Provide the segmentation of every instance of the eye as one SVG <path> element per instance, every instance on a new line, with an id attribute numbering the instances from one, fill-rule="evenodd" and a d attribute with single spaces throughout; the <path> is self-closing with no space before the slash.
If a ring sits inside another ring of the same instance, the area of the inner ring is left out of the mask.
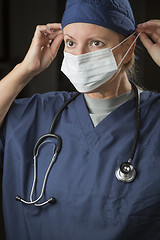
<path id="1" fill-rule="evenodd" d="M 104 43 L 98 40 L 94 40 L 93 42 L 92 40 L 92 45 L 95 47 L 100 47 L 104 46 Z"/>
<path id="2" fill-rule="evenodd" d="M 66 40 L 66 42 L 65 43 L 68 48 L 71 48 L 75 46 L 75 43 L 74 42 L 70 40 Z"/>

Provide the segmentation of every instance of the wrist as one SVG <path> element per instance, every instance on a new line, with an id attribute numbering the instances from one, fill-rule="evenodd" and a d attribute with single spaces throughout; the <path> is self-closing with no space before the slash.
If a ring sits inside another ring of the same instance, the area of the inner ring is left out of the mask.
<path id="1" fill-rule="evenodd" d="M 28 83 L 35 75 L 36 77 L 36 73 L 28 68 L 28 66 L 26 66 L 24 62 L 20 62 L 22 63 L 17 64 L 14 69 L 16 73 L 17 75 L 18 73 L 18 77 L 21 81 L 21 83 Z"/>
<path id="2" fill-rule="evenodd" d="M 29 81 L 33 78 L 31 73 L 28 71 L 27 70 L 22 63 L 20 63 L 16 65 L 10 73 L 3 78 L 0 82 L 0 87 L 6 90 L 4 91 L 10 93 L 10 95 L 13 95 L 13 97 L 17 97 L 15 96 L 27 85 Z"/>

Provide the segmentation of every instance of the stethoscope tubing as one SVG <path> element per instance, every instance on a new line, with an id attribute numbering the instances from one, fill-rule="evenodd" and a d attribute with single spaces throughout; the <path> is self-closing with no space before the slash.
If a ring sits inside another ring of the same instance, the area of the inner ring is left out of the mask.
<path id="1" fill-rule="evenodd" d="M 137 147 L 138 141 L 139 130 L 140 116 L 140 98 L 138 92 L 138 90 L 135 84 L 131 81 L 130 82 L 131 84 L 135 93 L 136 108 L 135 115 L 135 120 L 136 118 L 135 125 L 134 138 L 132 147 L 130 156 L 129 157 L 128 161 L 124 162 L 116 169 L 115 174 L 116 178 L 120 181 L 125 183 L 129 183 L 133 181 L 134 181 L 135 178 L 137 173 L 134 167 L 131 162 L 133 161 Z"/>
<path id="2" fill-rule="evenodd" d="M 32 186 L 30 196 L 30 201 L 26 201 L 19 196 L 16 196 L 16 200 L 17 200 L 24 203 L 28 205 L 34 205 L 38 207 L 41 206 L 45 205 L 48 203 L 53 203 L 53 205 L 56 201 L 57 200 L 53 197 L 49 198 L 46 202 L 38 203 L 42 198 L 44 194 L 45 188 L 50 171 L 56 161 L 58 155 L 60 151 L 62 146 L 62 142 L 61 137 L 56 134 L 53 133 L 54 131 L 55 126 L 58 119 L 67 105 L 75 99 L 80 93 L 76 93 L 63 104 L 53 119 L 49 131 L 49 133 L 42 136 L 38 139 L 35 145 L 33 150 L 34 168 L 34 174 Z M 116 170 L 115 174 L 118 180 L 122 181 L 123 182 L 129 182 L 133 181 L 136 175 L 136 171 L 131 163 L 134 157 L 136 150 L 138 141 L 139 125 L 140 119 L 139 114 L 140 116 L 139 107 L 140 103 L 139 102 L 139 96 L 138 91 L 136 85 L 132 82 L 130 81 L 131 84 L 135 93 L 136 107 L 136 117 L 134 138 L 130 156 L 127 162 L 122 163 L 120 167 Z M 37 176 L 37 159 L 39 148 L 46 142 L 51 142 L 48 138 L 53 138 L 57 140 L 57 144 L 55 149 L 54 154 L 51 160 L 45 175 L 44 178 L 42 186 L 40 195 L 37 199 L 33 200 L 33 195 L 35 188 Z M 128 169 L 128 174 L 127 172 Z"/>
<path id="3" fill-rule="evenodd" d="M 51 126 L 48 134 L 42 135 L 37 141 L 35 145 L 33 150 L 34 168 L 34 173 L 32 186 L 30 196 L 30 201 L 26 201 L 19 196 L 16 196 L 16 200 L 28 205 L 34 205 L 38 207 L 45 205 L 48 203 L 52 203 L 51 204 L 56 202 L 56 198 L 52 197 L 46 201 L 41 203 L 37 203 L 42 199 L 44 192 L 48 177 L 52 167 L 56 161 L 58 155 L 60 151 L 62 146 L 62 142 L 61 137 L 56 134 L 53 133 L 53 132 L 56 122 L 67 105 L 77 97 L 80 93 L 76 93 L 64 103 L 55 116 L 51 124 Z M 57 140 L 57 142 L 54 154 L 45 174 L 41 190 L 41 192 L 38 198 L 34 200 L 33 199 L 33 195 L 36 183 L 37 175 L 37 169 L 36 167 L 37 163 L 37 158 L 39 149 L 45 142 L 49 142 L 49 140 L 47 141 L 48 138 L 53 138 Z"/>
<path id="4" fill-rule="evenodd" d="M 57 113 L 54 118 L 51 124 L 50 128 L 49 133 L 53 134 L 55 125 L 56 125 L 56 122 L 67 105 L 71 102 L 79 95 L 81 94 L 78 92 L 76 93 L 72 96 L 62 105 Z"/>
<path id="5" fill-rule="evenodd" d="M 139 129 L 140 117 L 140 107 L 139 109 L 140 104 L 140 100 L 137 87 L 136 86 L 133 82 L 130 81 L 131 84 L 135 93 L 136 108 L 135 117 L 136 121 L 135 124 L 135 131 L 133 144 L 130 156 L 129 157 L 129 158 L 128 162 L 132 163 L 131 162 L 133 159 L 136 151 L 138 140 Z"/>

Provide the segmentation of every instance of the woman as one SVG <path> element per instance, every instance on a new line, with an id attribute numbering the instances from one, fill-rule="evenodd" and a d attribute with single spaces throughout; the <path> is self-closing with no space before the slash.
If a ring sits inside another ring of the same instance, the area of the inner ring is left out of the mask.
<path id="1" fill-rule="evenodd" d="M 125 183 L 117 179 L 119 166 L 124 162 L 128 161 L 133 145 L 136 119 L 135 115 L 136 111 L 135 96 L 137 92 L 133 84 L 129 83 L 127 75 L 133 56 L 136 38 L 133 34 L 135 30 L 134 19 L 128 0 L 114 1 L 78 1 L 68 0 L 62 22 L 62 29 L 60 24 L 51 24 L 37 27 L 31 46 L 23 62 L 16 66 L 11 73 L 0 82 L 0 120 L 1 124 L 0 163 L 3 168 L 3 206 L 6 235 L 7 239 L 49 239 L 66 240 L 75 239 L 79 240 L 116 239 L 159 239 L 160 214 L 159 165 L 159 94 L 148 92 L 140 92 L 140 126 L 137 147 L 132 162 L 136 170 L 135 179 L 130 183 Z M 39 141 L 39 145 L 34 148 L 35 142 L 44 134 L 48 133 L 53 119 L 63 103 L 71 97 L 74 93 L 61 92 L 49 93 L 41 95 L 37 94 L 28 99 L 14 100 L 17 95 L 32 78 L 49 66 L 54 59 L 64 37 L 65 49 L 62 70 L 81 93 L 66 107 L 58 118 L 53 128 L 53 132 L 62 138 L 62 148 L 57 149 L 57 142 L 61 145 L 60 138 L 45 137 Z M 159 40 L 160 32 L 160 20 L 154 20 L 138 25 L 137 33 L 141 32 L 140 39 L 156 63 L 160 66 L 160 44 Z M 33 173 L 32 152 L 39 163 L 33 162 L 37 168 Z M 53 167 L 48 167 L 52 160 L 56 161 Z M 58 156 L 54 155 L 56 151 L 60 152 Z M 151 37 L 154 43 L 149 39 L 147 35 Z M 44 182 L 44 190 L 42 186 Z"/>

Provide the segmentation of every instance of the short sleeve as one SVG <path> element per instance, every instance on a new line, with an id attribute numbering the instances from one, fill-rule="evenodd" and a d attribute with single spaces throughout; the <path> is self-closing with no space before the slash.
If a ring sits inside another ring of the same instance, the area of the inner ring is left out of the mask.
<path id="1" fill-rule="evenodd" d="M 22 153 L 24 145 L 27 148 L 37 141 L 38 138 L 45 133 L 48 132 L 53 118 L 59 109 L 63 104 L 73 93 L 61 92 L 49 92 L 51 93 L 40 94 L 36 94 L 29 98 L 16 99 L 11 106 L 3 123 L 0 129 L 0 169 L 4 168 L 4 163 L 12 158 L 11 149 L 19 149 Z M 23 141 L 28 143 L 28 145 L 22 144 Z M 30 141 L 28 141 L 28 136 L 30 136 Z"/>

